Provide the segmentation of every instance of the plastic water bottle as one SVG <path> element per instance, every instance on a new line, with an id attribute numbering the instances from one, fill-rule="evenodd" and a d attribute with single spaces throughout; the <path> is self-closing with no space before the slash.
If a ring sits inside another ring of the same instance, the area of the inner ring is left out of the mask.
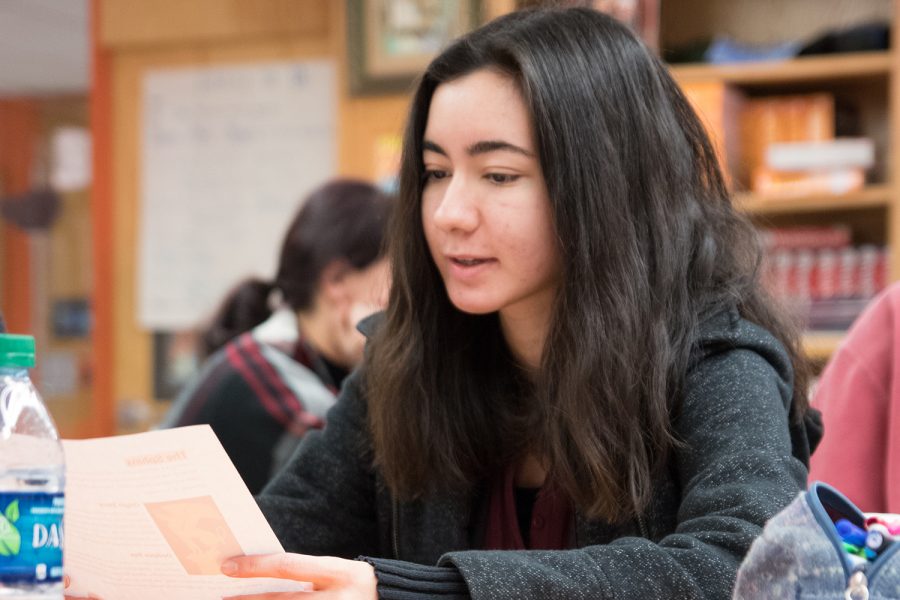
<path id="1" fill-rule="evenodd" d="M 28 371 L 35 363 L 35 343 L 31 336 L 0 334 L 0 598 L 62 599 L 63 595 L 62 570 L 64 495 L 65 472 L 63 451 L 54 422 L 29 378 Z"/>

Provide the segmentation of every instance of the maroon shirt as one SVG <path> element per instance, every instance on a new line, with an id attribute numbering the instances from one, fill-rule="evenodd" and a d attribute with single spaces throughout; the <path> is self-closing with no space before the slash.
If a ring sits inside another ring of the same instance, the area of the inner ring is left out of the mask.
<path id="1" fill-rule="evenodd" d="M 509 467 L 502 476 L 496 478 L 489 494 L 487 523 L 483 549 L 494 550 L 513 550 L 536 549 L 559 550 L 572 548 L 572 523 L 573 513 L 571 504 L 559 488 L 551 483 L 545 484 L 537 493 L 532 512 L 529 530 L 530 543 L 525 545 L 517 517 L 514 484 L 515 467 Z"/>

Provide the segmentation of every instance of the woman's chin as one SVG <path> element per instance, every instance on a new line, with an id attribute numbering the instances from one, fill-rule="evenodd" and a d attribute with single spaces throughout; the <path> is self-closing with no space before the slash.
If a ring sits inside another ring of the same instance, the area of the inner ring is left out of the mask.
<path id="1" fill-rule="evenodd" d="M 451 297 L 450 299 L 455 308 L 464 313 L 475 315 L 482 315 L 492 313 L 497 311 L 499 307 L 493 302 L 479 301 L 474 299 L 464 298 L 455 298 Z"/>

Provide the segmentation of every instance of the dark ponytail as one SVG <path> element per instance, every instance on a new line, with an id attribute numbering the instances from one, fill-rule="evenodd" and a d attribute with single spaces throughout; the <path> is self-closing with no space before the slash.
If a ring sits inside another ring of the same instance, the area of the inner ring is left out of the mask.
<path id="1" fill-rule="evenodd" d="M 265 321 L 272 313 L 269 303 L 269 297 L 274 287 L 273 283 L 257 279 L 249 278 L 236 286 L 226 297 L 211 320 L 211 324 L 202 334 L 199 342 L 201 357 L 208 357 L 232 339 Z"/>
<path id="2" fill-rule="evenodd" d="M 199 349 L 203 357 L 208 356 L 234 338 L 266 320 L 273 313 L 268 299 L 275 288 L 281 292 L 283 303 L 297 313 L 311 308 L 315 299 L 323 270 L 334 261 L 342 261 L 355 270 L 363 270 L 384 256 L 384 234 L 393 200 L 370 183 L 351 179 L 335 179 L 312 191 L 302 202 L 302 206 L 289 225 L 282 243 L 274 282 L 251 279 L 245 280 L 230 292 L 218 309 L 207 330 L 200 336 Z"/>

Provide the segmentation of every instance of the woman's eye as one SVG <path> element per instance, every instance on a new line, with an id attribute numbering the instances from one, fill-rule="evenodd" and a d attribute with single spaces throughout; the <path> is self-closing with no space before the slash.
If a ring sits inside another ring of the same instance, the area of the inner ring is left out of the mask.
<path id="1" fill-rule="evenodd" d="M 514 182 L 519 178 L 519 175 L 510 174 L 502 173 L 488 173 L 486 176 L 487 179 L 493 183 L 498 184 L 506 184 Z"/>
<path id="2" fill-rule="evenodd" d="M 449 174 L 447 171 L 435 169 L 429 169 L 424 172 L 423 177 L 424 181 L 434 181 L 443 179 L 449 176 Z"/>

